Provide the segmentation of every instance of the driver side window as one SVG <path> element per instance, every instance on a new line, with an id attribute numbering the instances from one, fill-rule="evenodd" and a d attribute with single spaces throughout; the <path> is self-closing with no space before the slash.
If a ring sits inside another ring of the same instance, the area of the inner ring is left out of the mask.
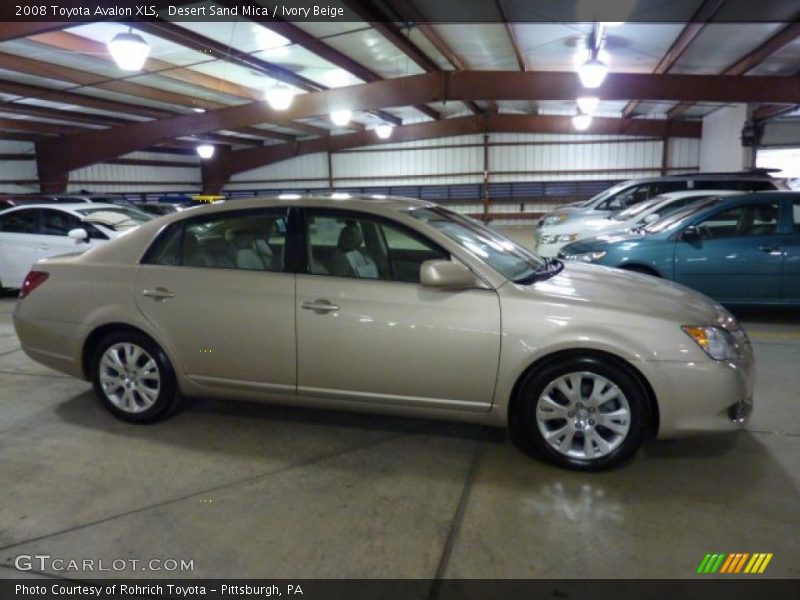
<path id="1" fill-rule="evenodd" d="M 332 213 L 311 211 L 307 221 L 308 265 L 310 274 L 362 279 L 372 279 L 418 283 L 420 267 L 424 261 L 435 259 L 449 259 L 449 255 L 419 235 L 399 225 L 388 223 L 384 220 L 354 213 Z"/>
<path id="2" fill-rule="evenodd" d="M 779 203 L 745 205 L 718 212 L 697 225 L 704 238 L 713 239 L 748 236 L 774 235 L 777 231 L 779 211 Z"/>

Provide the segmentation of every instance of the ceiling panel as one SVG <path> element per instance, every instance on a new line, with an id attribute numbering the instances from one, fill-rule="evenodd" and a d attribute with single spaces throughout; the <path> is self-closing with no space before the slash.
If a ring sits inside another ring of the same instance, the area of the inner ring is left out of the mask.
<path id="1" fill-rule="evenodd" d="M 376 73 L 383 78 L 393 78 L 423 73 L 423 69 L 419 66 L 404 53 L 375 30 L 370 28 L 327 39 L 326 43 Z"/>
<path id="2" fill-rule="evenodd" d="M 778 24 L 709 24 L 695 40 L 673 68 L 670 73 L 685 74 L 719 74 L 729 67 L 762 43 L 784 25 Z"/>
<path id="3" fill-rule="evenodd" d="M 748 72 L 748 75 L 795 75 L 800 74 L 800 37 L 768 58 L 760 65 Z"/>
<path id="4" fill-rule="evenodd" d="M 478 70 L 519 70 L 514 54 L 510 39 L 503 24 L 440 24 L 434 25 L 435 30 L 444 40 L 456 56 L 462 60 L 467 68 Z"/>

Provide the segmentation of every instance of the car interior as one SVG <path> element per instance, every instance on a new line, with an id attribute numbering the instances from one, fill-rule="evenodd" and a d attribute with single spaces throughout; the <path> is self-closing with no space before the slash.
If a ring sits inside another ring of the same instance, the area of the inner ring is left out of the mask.
<path id="1" fill-rule="evenodd" d="M 769 204 L 747 205 L 721 212 L 711 217 L 698 226 L 705 238 L 711 239 L 731 237 L 774 235 L 777 231 L 779 208 L 778 202 Z"/>

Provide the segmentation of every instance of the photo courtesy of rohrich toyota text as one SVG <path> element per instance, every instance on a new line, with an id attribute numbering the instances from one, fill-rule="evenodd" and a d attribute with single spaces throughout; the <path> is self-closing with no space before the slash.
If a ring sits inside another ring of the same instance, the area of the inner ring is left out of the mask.
<path id="1" fill-rule="evenodd" d="M 800 6 L 796 0 L 216 0 L 16 0 L 0 3 L 0 600 L 250 600 L 279 597 L 318 600 L 424 600 L 800 598 L 800 47 Z"/>

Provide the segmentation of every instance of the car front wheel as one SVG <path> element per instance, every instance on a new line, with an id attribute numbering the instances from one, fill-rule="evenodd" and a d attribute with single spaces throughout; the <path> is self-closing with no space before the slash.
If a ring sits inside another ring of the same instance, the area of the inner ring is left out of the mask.
<path id="1" fill-rule="evenodd" d="M 150 423 L 164 418 L 174 407 L 177 401 L 175 377 L 172 366 L 163 351 L 148 336 L 131 331 L 115 333 L 105 338 L 98 346 L 94 354 L 91 371 L 94 390 L 101 402 L 112 414 L 125 421 L 137 423 Z"/>
<path id="2" fill-rule="evenodd" d="M 627 370 L 613 361 L 595 357 L 574 357 L 552 363 L 528 375 L 520 388 L 516 411 L 512 418 L 512 431 L 515 440 L 527 450 L 531 450 L 560 466 L 583 470 L 598 470 L 615 466 L 633 455 L 645 438 L 647 415 L 647 398 L 641 385 Z"/>

